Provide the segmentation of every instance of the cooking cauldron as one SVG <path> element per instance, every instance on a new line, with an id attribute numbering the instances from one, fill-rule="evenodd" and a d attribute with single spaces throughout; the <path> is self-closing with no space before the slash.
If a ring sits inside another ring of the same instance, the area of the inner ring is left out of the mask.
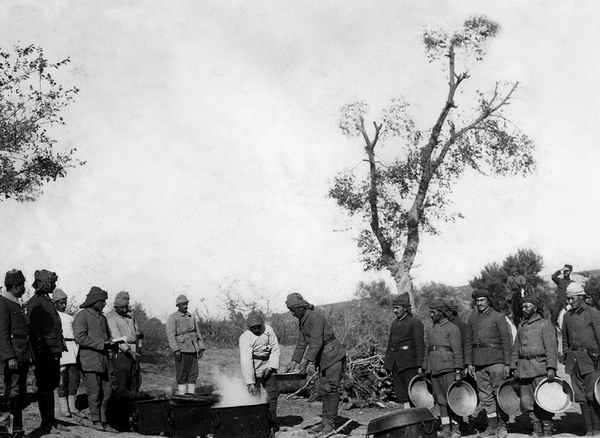
<path id="1" fill-rule="evenodd" d="M 214 407 L 210 409 L 210 419 L 214 438 L 267 438 L 274 437 L 274 422 L 269 412 L 267 403 L 260 403 L 262 404 L 225 407 Z"/>

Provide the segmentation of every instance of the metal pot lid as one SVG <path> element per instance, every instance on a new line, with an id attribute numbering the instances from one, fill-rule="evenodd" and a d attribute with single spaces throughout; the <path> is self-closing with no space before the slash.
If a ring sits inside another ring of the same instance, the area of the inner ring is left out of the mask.
<path id="1" fill-rule="evenodd" d="M 449 387 L 447 393 L 447 402 L 452 411 L 456 413 L 456 414 L 465 418 L 473 414 L 477 407 L 478 401 L 477 394 L 473 386 L 464 380 L 460 380 L 452 383 Z"/>
<path id="2" fill-rule="evenodd" d="M 507 379 L 500 384 L 496 392 L 496 395 L 499 407 L 505 413 L 512 419 L 521 414 L 520 397 L 516 387 L 517 383 L 516 379 Z"/>
<path id="3" fill-rule="evenodd" d="M 367 435 L 388 431 L 393 429 L 429 421 L 435 420 L 435 418 L 428 408 L 412 408 L 410 409 L 403 409 L 394 411 L 391 413 L 377 418 L 369 422 L 367 429 Z"/>
<path id="4" fill-rule="evenodd" d="M 555 414 L 564 412 L 569 408 L 574 399 L 574 394 L 572 389 L 568 382 L 559 378 L 556 378 L 550 381 L 545 377 L 538 385 L 534 392 L 534 397 L 535 401 L 542 409 Z"/>
<path id="5" fill-rule="evenodd" d="M 418 374 L 409 381 L 408 388 L 408 392 L 409 398 L 413 405 L 418 408 L 426 408 L 430 409 L 434 407 L 435 403 L 431 387 L 431 382 L 423 375 Z"/>

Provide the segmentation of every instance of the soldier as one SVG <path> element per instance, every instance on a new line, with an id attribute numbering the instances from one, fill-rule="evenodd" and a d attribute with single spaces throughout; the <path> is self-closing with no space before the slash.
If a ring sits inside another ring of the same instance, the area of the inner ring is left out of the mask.
<path id="1" fill-rule="evenodd" d="M 108 296 L 107 292 L 93 285 L 88 293 L 84 302 L 80 306 L 81 310 L 75 315 L 73 322 L 74 337 L 79 346 L 79 351 L 78 355 L 89 405 L 89 411 L 92 422 L 92 428 L 102 431 L 116 431 L 108 425 L 106 413 L 109 399 L 112 392 L 110 376 L 111 369 L 109 353 L 111 342 L 106 318 L 102 312 L 105 306 Z"/>
<path id="2" fill-rule="evenodd" d="M 239 340 L 240 359 L 242 375 L 249 391 L 253 395 L 257 394 L 261 386 L 265 389 L 270 412 L 274 422 L 277 417 L 277 409 L 278 389 L 275 375 L 279 367 L 280 350 L 276 335 L 271 326 L 265 324 L 263 314 L 257 311 L 250 311 L 246 321 L 248 329 L 240 335 Z"/>
<path id="3" fill-rule="evenodd" d="M 63 290 L 56 288 L 53 294 L 52 299 L 60 317 L 66 349 L 62 354 L 60 360 L 60 385 L 57 392 L 61 416 L 69 418 L 74 414 L 81 416 L 81 413 L 75 408 L 75 400 L 80 382 L 80 372 L 77 363 L 78 346 L 75 342 L 72 326 L 73 317 L 66 312 L 68 296 Z"/>
<path id="4" fill-rule="evenodd" d="M 13 417 L 13 438 L 20 438 L 24 437 L 22 413 L 27 386 L 27 375 L 31 358 L 31 352 L 29 342 L 29 332 L 26 317 L 19 299 L 25 294 L 25 278 L 20 270 L 11 270 L 6 273 L 4 284 L 7 290 L 0 295 L 0 360 L 4 365 L 4 400 L 8 402 L 10 412 Z"/>
<path id="5" fill-rule="evenodd" d="M 392 377 L 394 392 L 399 403 L 403 404 L 403 408 L 409 408 L 408 383 L 417 373 L 421 373 L 424 356 L 424 329 L 423 324 L 412 316 L 409 296 L 407 293 L 392 297 L 393 311 L 396 317 L 391 326 L 387 349 L 384 361 L 384 367 Z"/>
<path id="6" fill-rule="evenodd" d="M 429 305 L 431 318 L 433 322 L 432 328 L 428 331 L 426 340 L 427 352 L 423 367 L 431 377 L 434 399 L 439 409 L 443 437 L 460 437 L 458 424 L 453 428 L 447 405 L 446 395 L 449 387 L 453 382 L 461 379 L 461 372 L 464 366 L 461 336 L 459 328 L 448 320 L 445 314 L 447 307 L 441 300 L 436 300 Z"/>
<path id="7" fill-rule="evenodd" d="M 473 294 L 477 311 L 472 313 L 467 324 L 465 336 L 465 361 L 467 365 L 466 372 L 475 378 L 481 407 L 486 412 L 488 424 L 483 436 L 507 437 L 507 431 L 503 419 L 497 415 L 497 408 L 496 391 L 501 382 L 509 376 L 512 345 L 508 326 L 504 315 L 496 311 L 490 307 L 489 292 L 478 288 Z"/>
<path id="8" fill-rule="evenodd" d="M 114 302 L 114 309 L 106 315 L 111 338 L 113 342 L 119 340 L 123 341 L 118 344 L 118 348 L 114 355 L 113 361 L 114 395 L 118 398 L 127 398 L 133 393 L 137 392 L 139 388 L 138 380 L 139 376 L 139 362 L 138 341 L 142 336 L 138 326 L 131 312 L 129 305 L 130 298 L 128 292 L 122 291 L 116 295 Z"/>
<path id="9" fill-rule="evenodd" d="M 298 292 L 287 295 L 286 305 L 290 311 L 299 321 L 300 334 L 288 371 L 306 372 L 311 375 L 318 369 L 320 375 L 318 388 L 322 402 L 322 424 L 312 431 L 320 432 L 320 436 L 327 436 L 334 431 L 334 422 L 337 417 L 339 401 L 339 390 L 345 365 L 346 353 L 341 343 L 337 340 L 331 327 L 323 315 L 310 304 Z"/>
<path id="10" fill-rule="evenodd" d="M 565 307 L 566 301 L 566 290 L 568 286 L 572 281 L 570 277 L 573 270 L 573 266 L 569 264 L 565 264 L 562 269 L 560 269 L 553 273 L 551 277 L 552 281 L 556 284 L 557 288 L 556 293 L 556 300 L 552 314 L 552 322 L 556 324 L 558 320 L 559 312 Z"/>
<path id="11" fill-rule="evenodd" d="M 522 412 L 529 415 L 533 425 L 533 436 L 552 436 L 552 415 L 538 407 L 534 401 L 534 390 L 543 378 L 554 379 L 556 375 L 557 363 L 557 341 L 555 328 L 550 321 L 542 317 L 542 306 L 540 300 L 535 294 L 531 293 L 522 297 L 522 321 L 519 325 L 512 353 L 512 365 L 520 386 L 520 400 Z"/>
<path id="12" fill-rule="evenodd" d="M 576 402 L 580 403 L 588 435 L 594 435 L 600 432 L 600 420 L 598 403 L 594 400 L 594 384 L 600 374 L 598 364 L 600 357 L 600 311 L 585 304 L 584 299 L 585 292 L 581 284 L 573 282 L 568 285 L 566 290 L 567 302 L 571 308 L 564 318 L 563 331 L 563 348 L 566 353 L 565 364 L 566 371 L 571 377 Z"/>
<path id="13" fill-rule="evenodd" d="M 34 359 L 38 404 L 41 417 L 41 424 L 38 430 L 43 433 L 49 433 L 56 430 L 68 430 L 56 421 L 55 412 L 54 390 L 60 385 L 60 359 L 63 352 L 66 348 L 63 336 L 61 319 L 49 295 L 54 291 L 58 277 L 56 273 L 45 270 L 35 271 L 34 281 L 32 285 L 35 290 L 35 295 L 28 301 L 27 308 L 30 325 L 30 336 Z"/>
<path id="14" fill-rule="evenodd" d="M 188 305 L 189 301 L 185 295 L 179 295 L 176 300 L 177 311 L 169 316 L 166 328 L 169 345 L 174 354 L 175 360 L 177 386 L 177 395 L 191 395 L 195 393 L 195 387 L 198 376 L 198 361 L 202 356 L 205 349 L 204 343 L 198 327 L 197 321 L 193 317 L 188 311 Z"/>

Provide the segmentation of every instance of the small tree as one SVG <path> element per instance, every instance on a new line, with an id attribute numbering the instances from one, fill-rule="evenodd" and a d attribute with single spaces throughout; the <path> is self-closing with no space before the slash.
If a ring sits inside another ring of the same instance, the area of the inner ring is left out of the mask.
<path id="1" fill-rule="evenodd" d="M 366 122 L 367 106 L 365 102 L 347 104 L 342 109 L 340 127 L 343 134 L 361 138 L 368 168 L 366 178 L 359 178 L 352 172 L 344 172 L 337 175 L 328 195 L 350 214 L 363 216 L 370 225 L 358 235 L 358 243 L 365 269 L 387 269 L 395 280 L 398 291 L 412 293 L 410 274 L 419 246 L 422 231 L 437 234 L 436 220 L 453 220 L 461 215 L 447 213 L 446 208 L 457 180 L 469 169 L 485 174 L 502 175 L 528 174 L 534 169 L 533 143 L 507 119 L 504 110 L 517 88 L 518 83 L 503 85 L 497 81 L 489 93 L 477 92 L 475 112 L 459 111 L 456 96 L 470 77 L 468 70 L 459 71 L 456 61 L 470 59 L 481 62 L 485 53 L 485 43 L 499 32 L 498 24 L 484 17 L 476 17 L 466 20 L 462 29 L 453 33 L 429 30 L 424 33 L 423 41 L 429 62 L 441 62 L 447 69 L 447 95 L 430 129 L 420 130 L 408 111 L 408 105 L 403 99 L 394 99 L 378 121 L 373 121 L 371 130 Z M 393 138 L 401 139 L 402 143 L 396 159 L 384 164 L 378 154 L 381 144 Z"/>
<path id="2" fill-rule="evenodd" d="M 0 201 L 10 198 L 20 201 L 34 200 L 39 194 L 43 185 L 65 176 L 68 168 L 76 164 L 81 165 L 85 163 L 74 159 L 75 148 L 60 152 L 56 150 L 57 142 L 52 135 L 55 128 L 65 123 L 61 113 L 73 100 L 79 91 L 77 87 L 66 88 L 55 80 L 54 74 L 70 62 L 69 58 L 52 63 L 45 57 L 43 49 L 32 45 L 24 46 L 16 45 L 12 54 L 0 48 Z"/>
<path id="3" fill-rule="evenodd" d="M 378 280 L 367 283 L 359 280 L 355 293 L 355 296 L 360 299 L 369 299 L 380 305 L 387 305 L 391 304 L 391 292 L 384 280 Z"/>

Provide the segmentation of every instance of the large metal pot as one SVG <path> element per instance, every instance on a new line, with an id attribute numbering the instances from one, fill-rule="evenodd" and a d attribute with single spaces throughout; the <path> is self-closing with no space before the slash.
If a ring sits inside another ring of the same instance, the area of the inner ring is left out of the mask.
<path id="1" fill-rule="evenodd" d="M 210 409 L 210 415 L 214 438 L 270 438 L 274 437 L 274 420 L 271 416 L 266 402 L 261 404 L 226 407 L 214 407 Z"/>
<path id="2" fill-rule="evenodd" d="M 408 393 L 411 403 L 418 408 L 426 408 L 430 409 L 434 407 L 435 404 L 432 390 L 431 381 L 423 374 L 417 374 L 408 382 Z"/>
<path id="3" fill-rule="evenodd" d="M 449 387 L 447 393 L 447 400 L 448 406 L 453 412 L 462 417 L 467 422 L 468 417 L 474 413 L 477 407 L 478 401 L 477 393 L 473 386 L 465 380 L 459 380 L 452 383 Z"/>
<path id="4" fill-rule="evenodd" d="M 279 392 L 284 394 L 287 393 L 293 393 L 300 389 L 306 382 L 307 373 L 276 373 L 275 376 Z"/>
<path id="5" fill-rule="evenodd" d="M 516 379 L 511 378 L 502 382 L 497 389 L 496 394 L 498 404 L 501 410 L 507 414 L 511 423 L 515 421 L 515 418 L 521 414 L 520 398 L 519 393 L 517 390 L 518 383 Z"/>
<path id="6" fill-rule="evenodd" d="M 574 399 L 574 393 L 572 388 L 568 382 L 559 378 L 551 380 L 545 378 L 536 386 L 534 393 L 534 398 L 539 407 L 551 413 L 558 414 L 566 411 L 570 406 Z"/>
<path id="7" fill-rule="evenodd" d="M 375 438 L 433 438 L 437 437 L 437 420 L 427 408 L 413 408 L 394 411 L 388 414 L 369 421 L 367 428 L 367 436 L 371 436 Z"/>

